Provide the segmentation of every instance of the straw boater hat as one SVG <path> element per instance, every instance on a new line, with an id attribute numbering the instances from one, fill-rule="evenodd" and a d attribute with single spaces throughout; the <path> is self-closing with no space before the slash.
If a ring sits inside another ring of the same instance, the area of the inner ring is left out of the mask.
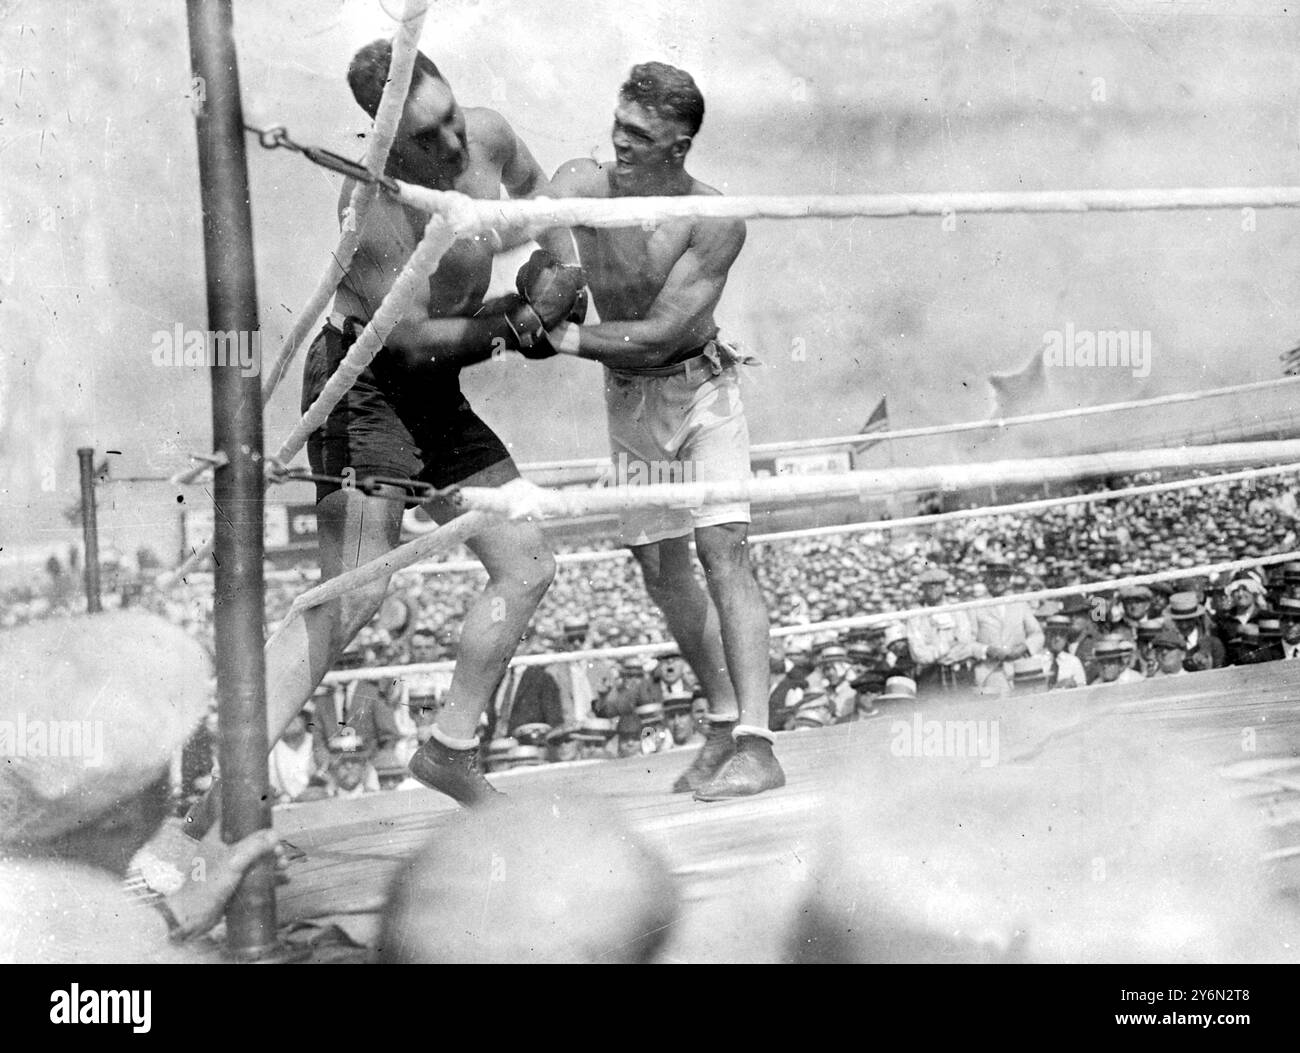
<path id="1" fill-rule="evenodd" d="M 1265 611 L 1256 620 L 1260 641 L 1280 639 L 1281 635 L 1281 624 L 1279 619 L 1274 613 Z"/>
<path id="2" fill-rule="evenodd" d="M 1016 660 L 1013 664 L 1013 683 L 1022 684 L 1045 681 L 1047 675 L 1041 658 L 1029 657 Z"/>
<path id="3" fill-rule="evenodd" d="M 872 700 L 876 702 L 901 701 L 910 701 L 915 702 L 917 698 L 917 683 L 911 678 L 902 676 L 888 677 L 885 683 L 885 691 Z"/>
<path id="4" fill-rule="evenodd" d="M 1115 659 L 1126 659 L 1132 654 L 1134 647 L 1132 641 L 1119 637 L 1103 637 L 1094 644 L 1093 657 L 1098 660 Z"/>
<path id="5" fill-rule="evenodd" d="M 537 745 L 545 741 L 552 729 L 552 725 L 542 722 L 533 722 L 521 725 L 514 730 L 513 736 L 520 745 Z"/>
<path id="6" fill-rule="evenodd" d="M 1162 618 L 1149 618 L 1139 621 L 1137 629 L 1137 638 L 1140 640 L 1152 640 L 1165 628 Z"/>
<path id="7" fill-rule="evenodd" d="M 577 730 L 573 733 L 573 737 L 580 742 L 604 744 L 616 733 L 617 721 L 610 718 L 604 718 L 588 717 L 582 721 Z"/>
<path id="8" fill-rule="evenodd" d="M 520 767 L 541 765 L 545 763 L 545 755 L 543 747 L 533 744 L 520 744 L 508 753 L 508 760 L 511 767 Z"/>
<path id="9" fill-rule="evenodd" d="M 662 704 L 662 713 L 666 717 L 685 712 L 689 712 L 695 697 L 702 697 L 697 694 L 690 697 L 684 695 L 667 697 Z"/>
<path id="10" fill-rule="evenodd" d="M 1277 601 L 1276 610 L 1279 620 L 1283 621 L 1300 619 L 1300 599 L 1289 597 L 1282 597 Z"/>
<path id="11" fill-rule="evenodd" d="M 0 696 L 0 843 L 50 841 L 100 817 L 115 805 L 135 796 L 160 777 L 205 716 L 209 706 L 209 661 L 202 647 L 179 628 L 152 614 L 129 610 L 34 624 L 0 633 L 0 665 L 8 681 Z"/>
<path id="12" fill-rule="evenodd" d="M 1169 598 L 1168 613 L 1171 618 L 1176 619 L 1188 620 L 1198 618 L 1205 613 L 1205 608 L 1200 602 L 1196 592 L 1189 591 L 1175 593 Z"/>
<path id="13" fill-rule="evenodd" d="M 662 701 L 653 701 L 636 706 L 635 711 L 638 718 L 643 726 L 662 724 L 664 719 L 665 707 Z M 691 698 L 687 696 L 681 696 L 689 708 Z"/>

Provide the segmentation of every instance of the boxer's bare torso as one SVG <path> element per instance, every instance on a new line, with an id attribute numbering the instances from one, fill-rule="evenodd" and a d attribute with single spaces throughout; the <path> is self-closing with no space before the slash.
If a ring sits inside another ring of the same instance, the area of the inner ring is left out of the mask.
<path id="1" fill-rule="evenodd" d="M 716 244 L 743 239 L 743 225 L 730 221 L 679 219 L 662 221 L 649 230 L 638 227 L 607 229 L 573 227 L 573 234 L 602 322 L 637 321 L 646 318 L 659 300 L 674 266 L 693 248 L 708 256 Z M 616 164 L 603 165 L 591 160 L 575 160 L 563 166 L 552 181 L 550 193 L 557 197 L 611 198 L 625 196 L 641 196 L 642 192 L 621 187 Z M 680 328 L 678 353 L 687 354 L 718 333 L 714 313 L 722 292 L 721 280 L 708 296 L 681 308 L 691 315 Z M 687 175 L 679 195 L 717 195 L 719 191 Z M 658 309 L 671 309 L 675 305 L 659 302 Z"/>
<path id="2" fill-rule="evenodd" d="M 375 312 L 421 239 L 429 216 L 380 192 L 370 208 L 360 246 L 335 298 L 336 311 L 366 320 Z M 400 172 L 397 177 L 438 189 L 455 190 L 477 199 L 498 199 L 516 148 L 514 134 L 501 116 L 488 109 L 464 109 L 468 162 L 463 173 L 451 179 Z M 486 238 L 458 239 L 443 257 L 436 271 L 429 278 L 427 307 L 429 318 L 471 317 L 481 305 L 491 280 L 493 248 Z M 349 179 L 343 186 L 338 205 L 340 222 L 344 221 L 355 183 Z"/>

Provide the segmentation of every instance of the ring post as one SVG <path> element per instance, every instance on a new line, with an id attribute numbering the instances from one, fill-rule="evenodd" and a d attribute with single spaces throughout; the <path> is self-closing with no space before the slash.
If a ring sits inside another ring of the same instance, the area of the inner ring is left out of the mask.
<path id="1" fill-rule="evenodd" d="M 230 844 L 272 825 L 268 791 L 263 608 L 263 431 L 259 369 L 240 368 L 239 342 L 256 349 L 258 325 L 250 208 L 242 116 L 230 0 L 186 0 L 194 90 L 200 105 L 196 116 L 202 201 L 209 329 L 228 338 L 208 341 L 212 385 L 213 447 L 229 459 L 214 472 L 215 634 L 219 711 L 223 839 Z M 229 905 L 226 918 L 229 952 L 240 959 L 263 957 L 276 947 L 273 865 L 266 859 L 251 867 Z"/>
<path id="2" fill-rule="evenodd" d="M 92 447 L 82 447 L 77 450 L 79 462 L 81 503 L 84 549 L 84 581 L 87 599 L 87 613 L 102 612 L 100 568 L 98 545 L 97 518 L 93 460 L 94 451 Z"/>

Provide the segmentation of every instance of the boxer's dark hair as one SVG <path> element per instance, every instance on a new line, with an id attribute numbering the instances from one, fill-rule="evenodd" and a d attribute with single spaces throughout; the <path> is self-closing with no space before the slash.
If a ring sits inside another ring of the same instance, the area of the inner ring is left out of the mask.
<path id="1" fill-rule="evenodd" d="M 689 136 L 694 137 L 702 123 L 704 115 L 704 99 L 692 77 L 684 71 L 661 62 L 647 62 L 633 67 L 627 80 L 620 89 L 620 98 L 640 105 L 662 117 L 674 119 L 684 125 Z"/>
<path id="2" fill-rule="evenodd" d="M 349 66 L 347 77 L 348 83 L 357 102 L 372 118 L 376 115 L 383 91 L 388 79 L 392 58 L 392 44 L 390 40 L 381 38 L 366 44 L 356 52 Z M 415 89 L 423 76 L 446 81 L 436 66 L 422 51 L 416 51 L 411 87 Z"/>

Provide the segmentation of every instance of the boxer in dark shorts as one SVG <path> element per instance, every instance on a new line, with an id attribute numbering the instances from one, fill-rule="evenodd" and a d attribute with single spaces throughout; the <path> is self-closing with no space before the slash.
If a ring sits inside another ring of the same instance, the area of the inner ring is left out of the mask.
<path id="1" fill-rule="evenodd" d="M 324 427 L 311 435 L 306 448 L 313 473 L 340 477 L 349 467 L 357 481 L 370 477 L 410 478 L 444 490 L 496 464 L 512 479 L 519 475 L 504 444 L 471 408 L 459 387 L 459 370 L 448 368 L 444 382 L 414 384 L 395 358 L 384 349 L 376 357 L 332 411 Z M 314 402 L 361 331 L 362 322 L 347 317 L 341 327 L 329 322 L 318 336 L 307 355 L 303 380 L 302 413 Z M 338 482 L 316 482 L 318 502 L 341 487 Z"/>
<path id="2" fill-rule="evenodd" d="M 566 317 L 580 318 L 584 278 L 578 268 L 564 267 L 537 251 L 516 277 L 517 292 L 485 303 L 495 252 L 526 242 L 526 232 L 506 230 L 456 240 L 384 339 L 385 345 L 308 443 L 309 464 L 320 474 L 426 481 L 439 489 L 454 485 L 526 487 L 505 447 L 468 405 L 459 387 L 459 371 L 506 349 L 541 358 L 553 354 L 543 332 Z M 477 768 L 479 723 L 554 573 L 554 560 L 536 523 L 493 521 L 466 542 L 488 571 L 488 584 L 467 606 L 458 628 L 460 637 L 455 673 L 429 738 L 410 760 L 413 776 L 468 806 L 484 802 L 496 793 Z M 461 106 L 429 57 L 417 52 L 412 81 L 387 165 L 387 173 L 406 182 L 497 201 L 503 188 L 513 197 L 529 197 L 548 190 L 550 184 L 531 153 L 498 112 Z M 302 408 L 312 405 L 367 321 L 375 316 L 421 239 L 428 217 L 382 193 L 375 198 L 359 231 L 359 247 L 336 291 L 333 314 L 306 357 Z M 389 585 L 383 577 L 283 623 L 267 642 L 268 732 L 274 742 L 358 631 L 376 614 Z M 327 482 L 318 487 L 317 513 L 322 580 L 379 559 L 400 543 L 402 514 L 412 495 L 404 486 L 383 484 L 365 491 Z M 357 103 L 373 117 L 389 75 L 391 44 L 381 39 L 358 50 L 347 73 Z M 460 514 L 451 502 L 434 498 L 423 505 L 439 523 Z M 339 198 L 339 219 L 346 225 L 353 183 L 346 180 Z"/>

